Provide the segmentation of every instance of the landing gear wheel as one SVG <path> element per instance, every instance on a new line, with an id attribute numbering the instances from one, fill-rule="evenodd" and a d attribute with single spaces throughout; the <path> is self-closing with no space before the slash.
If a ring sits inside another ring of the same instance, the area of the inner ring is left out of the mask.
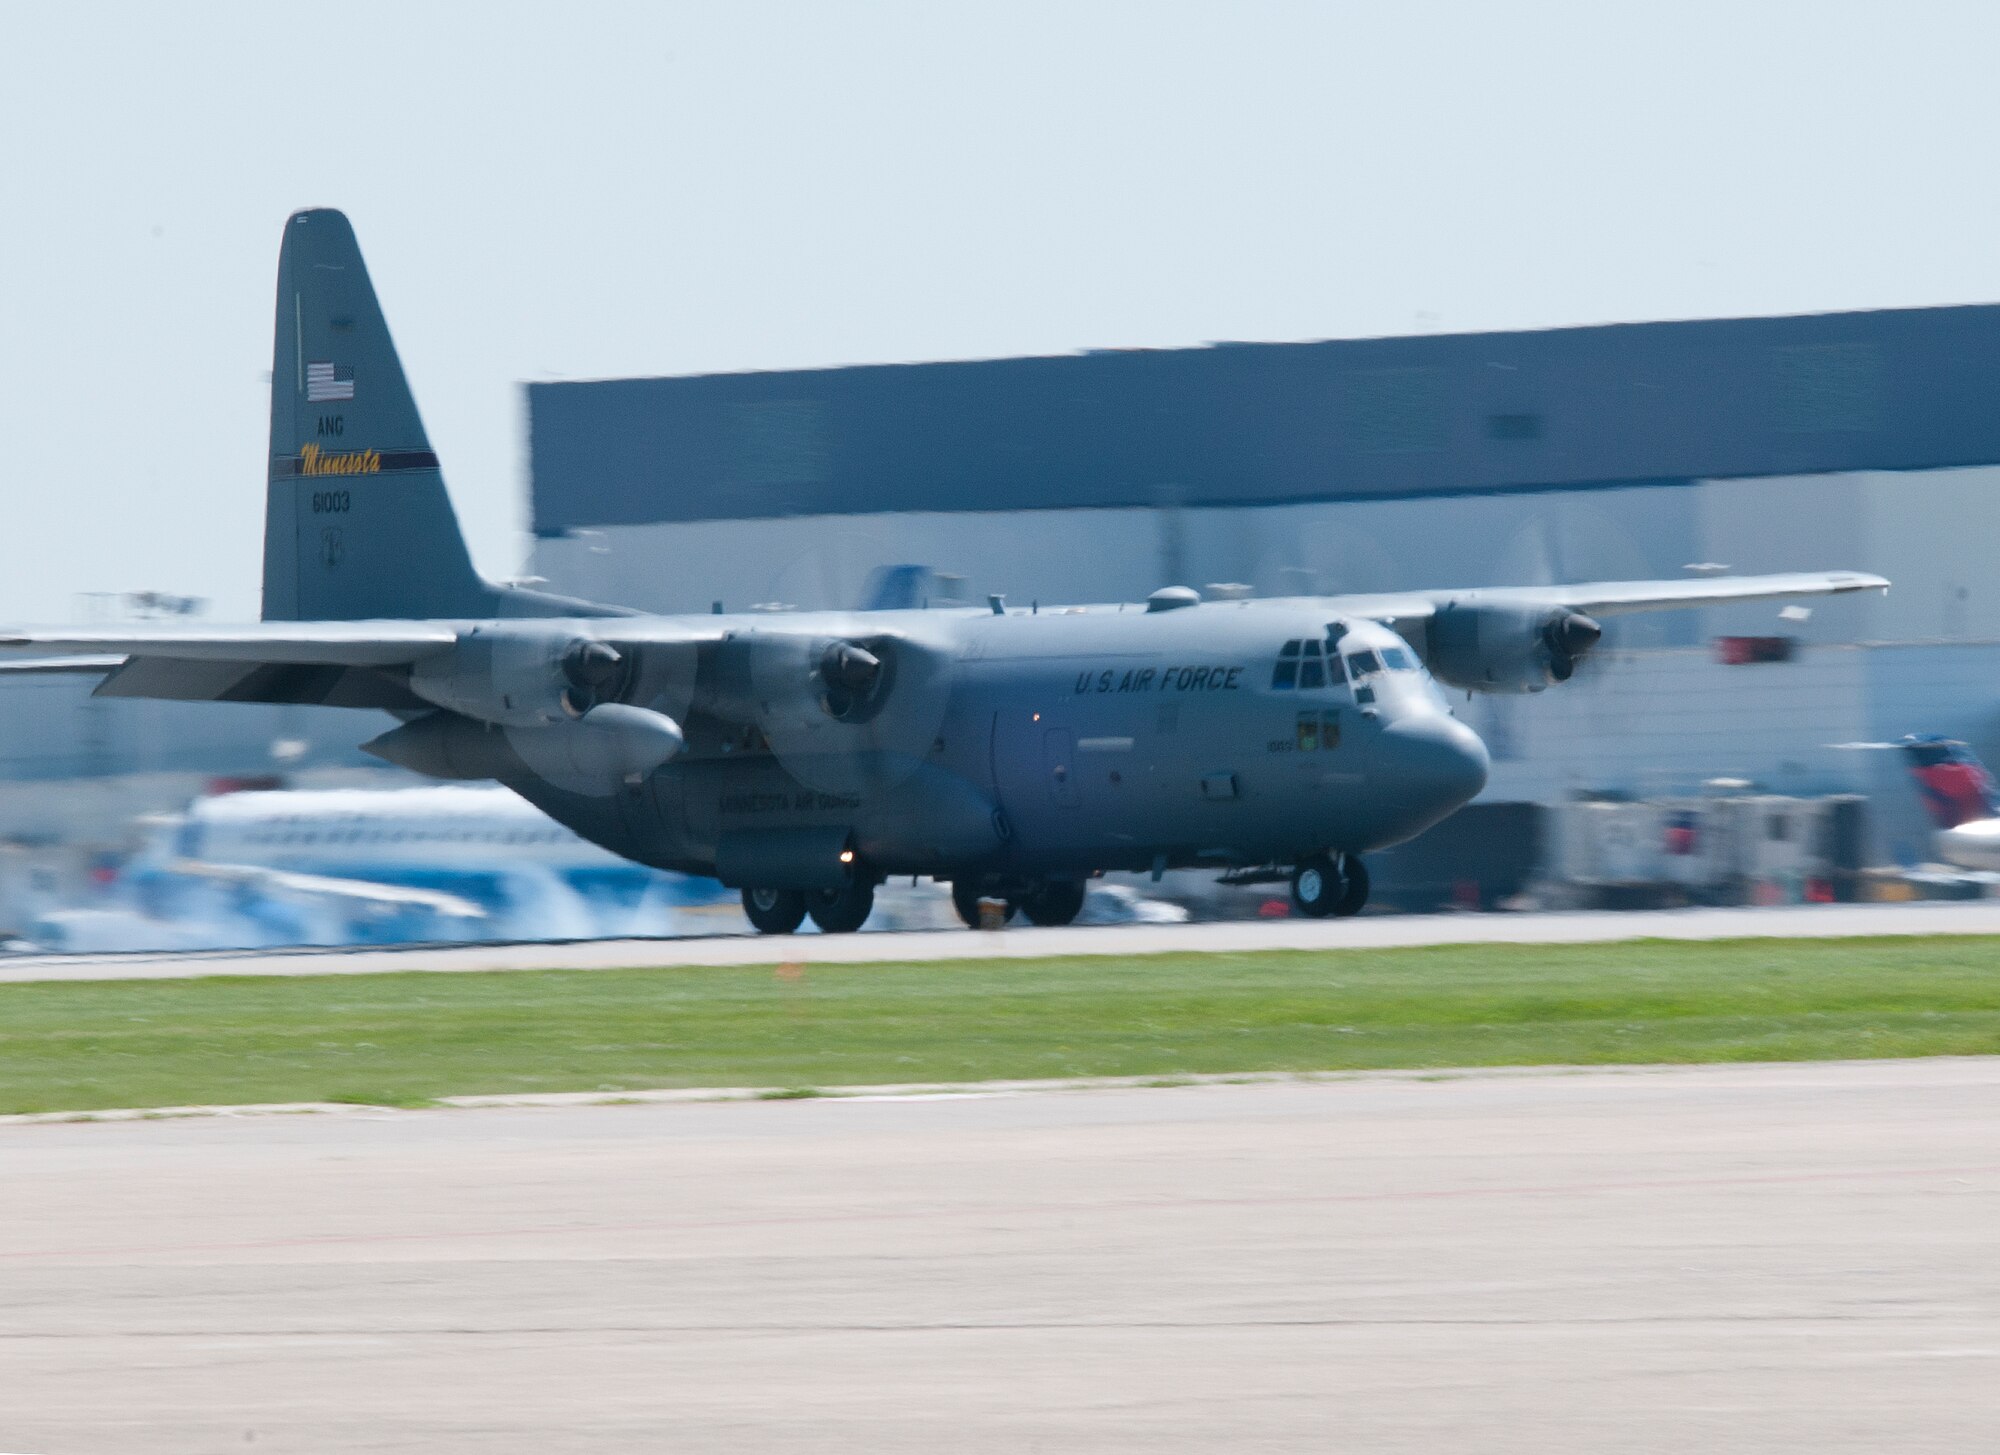
<path id="1" fill-rule="evenodd" d="M 998 901 L 1003 904 L 1002 925 L 1013 918 L 1017 908 L 1017 902 L 1011 898 L 1002 900 L 1001 896 L 983 893 L 977 881 L 957 880 L 952 882 L 952 897 L 955 910 L 963 923 L 969 928 L 983 928 L 980 910 L 982 901 Z"/>
<path id="2" fill-rule="evenodd" d="M 1085 900 L 1085 886 L 1082 881 L 1051 880 L 1038 887 L 1023 900 L 1022 909 L 1032 923 L 1039 926 L 1059 926 L 1071 924 L 1081 911 Z"/>
<path id="3" fill-rule="evenodd" d="M 806 908 L 821 931 L 827 933 L 849 933 L 860 929 L 872 912 L 874 885 L 865 879 L 854 879 L 839 889 L 810 891 L 805 897 Z"/>
<path id="4" fill-rule="evenodd" d="M 1317 854 L 1300 861 L 1293 871 L 1291 890 L 1292 904 L 1302 914 L 1313 918 L 1325 917 L 1335 912 L 1345 893 L 1346 885 L 1339 868 L 1329 855 Z"/>
<path id="5" fill-rule="evenodd" d="M 754 928 L 762 934 L 789 935 L 798 929 L 807 911 L 805 896 L 801 892 L 763 888 L 744 888 L 741 894 L 744 911 Z"/>
<path id="6" fill-rule="evenodd" d="M 1346 885 L 1332 911 L 1334 917 L 1348 917 L 1359 913 L 1367 902 L 1370 890 L 1370 879 L 1365 864 L 1356 854 L 1341 854 L 1338 867 Z"/>

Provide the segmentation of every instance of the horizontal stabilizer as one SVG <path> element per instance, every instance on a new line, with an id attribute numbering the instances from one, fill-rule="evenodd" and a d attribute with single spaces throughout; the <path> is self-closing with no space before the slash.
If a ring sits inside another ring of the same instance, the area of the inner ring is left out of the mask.
<path id="1" fill-rule="evenodd" d="M 80 655 L 55 657 L 27 658 L 0 661 L 0 674 L 71 674 L 101 676 L 120 666 L 124 658 L 114 655 Z"/>
<path id="2" fill-rule="evenodd" d="M 37 648 L 56 653 L 87 653 L 122 656 L 157 655 L 183 660 L 359 666 L 405 665 L 454 645 L 458 634 L 452 623 L 431 621 L 326 621 L 256 623 L 207 627 L 182 623 L 154 628 L 131 624 L 103 627 L 0 628 L 0 648 Z"/>

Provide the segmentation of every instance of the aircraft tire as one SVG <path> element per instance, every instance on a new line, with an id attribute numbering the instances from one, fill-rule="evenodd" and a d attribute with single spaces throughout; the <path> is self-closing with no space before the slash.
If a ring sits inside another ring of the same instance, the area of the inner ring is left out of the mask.
<path id="1" fill-rule="evenodd" d="M 1066 880 L 1050 880 L 1038 887 L 1022 901 L 1022 910 L 1030 921 L 1037 926 L 1062 926 L 1071 924 L 1081 911 L 1085 900 L 1085 886 L 1082 881 Z"/>
<path id="2" fill-rule="evenodd" d="M 1313 918 L 1325 917 L 1335 912 L 1346 891 L 1345 879 L 1332 857 L 1323 853 L 1310 856 L 1296 864 L 1291 883 L 1291 897 L 1294 908 L 1301 914 Z"/>
<path id="3" fill-rule="evenodd" d="M 872 912 L 874 887 L 870 881 L 858 878 L 835 890 L 813 891 L 805 895 L 805 908 L 823 933 L 850 933 L 860 929 Z"/>
<path id="4" fill-rule="evenodd" d="M 952 884 L 952 896 L 954 907 L 961 921 L 969 928 L 982 928 L 980 908 L 983 901 L 1000 900 L 1000 896 L 984 894 L 978 882 L 970 880 L 954 880 Z M 1002 924 L 1012 919 L 1018 907 L 1018 902 L 1010 897 L 1000 901 L 1004 906 Z"/>
<path id="5" fill-rule="evenodd" d="M 781 935 L 795 933 L 808 911 L 805 896 L 797 891 L 745 887 L 741 894 L 744 911 L 754 928 L 760 933 Z"/>
<path id="6" fill-rule="evenodd" d="M 1369 900 L 1370 880 L 1365 864 L 1356 854 L 1342 854 L 1339 861 L 1339 869 L 1344 882 L 1344 888 L 1331 912 L 1336 917 L 1348 917 L 1359 913 Z"/>

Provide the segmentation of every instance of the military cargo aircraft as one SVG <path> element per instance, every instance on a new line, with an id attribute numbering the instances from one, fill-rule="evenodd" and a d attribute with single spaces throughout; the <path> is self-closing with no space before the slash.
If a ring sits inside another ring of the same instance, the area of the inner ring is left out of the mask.
<path id="1" fill-rule="evenodd" d="M 1310 916 L 1355 914 L 1368 898 L 1364 853 L 1411 838 L 1478 794 L 1487 779 L 1488 753 L 1438 689 L 1530 693 L 1567 680 L 1599 639 L 1603 614 L 1885 589 L 1883 578 L 1852 572 L 1215 602 L 1175 585 L 1136 603 L 833 613 L 659 616 L 487 582 L 476 574 L 349 223 L 337 210 L 304 210 L 286 222 L 279 266 L 261 622 L 240 626 L 171 625 L 0 631 L 0 644 L 114 658 L 99 695 L 329 705 L 389 711 L 402 722 L 364 746 L 379 757 L 441 779 L 497 779 L 585 838 L 645 865 L 720 878 L 762 932 L 857 930 L 887 875 L 947 880 L 968 923 L 995 900 L 1043 925 L 1074 919 L 1090 875 L 1206 865 L 1247 881 L 1288 879 L 1296 909 Z"/>

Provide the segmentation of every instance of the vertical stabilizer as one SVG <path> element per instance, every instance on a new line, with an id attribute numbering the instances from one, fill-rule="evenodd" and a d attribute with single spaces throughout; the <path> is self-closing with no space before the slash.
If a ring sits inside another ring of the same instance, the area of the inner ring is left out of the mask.
<path id="1" fill-rule="evenodd" d="M 498 593 L 477 576 L 349 222 L 336 210 L 320 209 L 297 212 L 286 223 L 278 277 L 262 615 L 268 620 L 481 617 L 495 614 Z"/>
<path id="2" fill-rule="evenodd" d="M 1978 756 L 1963 742 L 1934 735 L 1914 735 L 1902 739 L 1900 745 L 1928 814 L 1938 829 L 1948 831 L 1962 825 L 2000 816 L 2000 791 Z"/>

